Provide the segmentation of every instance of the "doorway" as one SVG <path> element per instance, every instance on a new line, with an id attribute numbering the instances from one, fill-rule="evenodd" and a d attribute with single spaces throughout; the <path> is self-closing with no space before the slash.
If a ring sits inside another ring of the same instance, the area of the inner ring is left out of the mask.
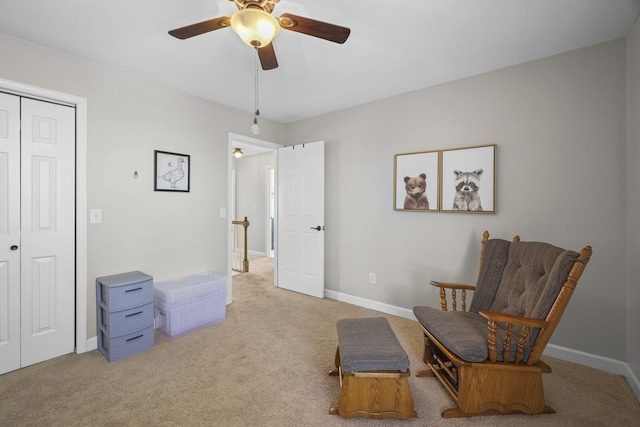
<path id="1" fill-rule="evenodd" d="M 232 302 L 233 251 L 235 246 L 234 227 L 231 222 L 235 220 L 242 221 L 246 215 L 250 224 L 247 234 L 250 241 L 249 248 L 249 254 L 253 256 L 266 257 L 273 257 L 273 263 L 277 264 L 277 248 L 275 231 L 277 226 L 276 215 L 276 177 L 277 151 L 282 145 L 263 140 L 230 133 L 228 145 L 228 209 L 229 215 L 228 222 L 229 226 L 228 241 L 228 266 L 227 305 Z M 251 182 L 247 183 L 242 171 L 247 169 L 237 166 L 241 163 L 250 164 Z M 232 156 L 233 151 L 238 148 L 244 153 L 241 158 L 237 159 Z M 277 283 L 277 275 L 274 273 L 274 284 Z M 269 192 L 273 188 L 273 197 Z M 261 184 L 255 183 L 259 181 L 265 181 Z M 246 192 L 251 192 L 249 197 Z"/>

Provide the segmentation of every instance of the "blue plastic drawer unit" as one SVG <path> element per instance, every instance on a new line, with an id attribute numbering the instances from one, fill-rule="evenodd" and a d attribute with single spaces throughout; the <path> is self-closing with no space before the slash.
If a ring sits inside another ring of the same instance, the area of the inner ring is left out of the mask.
<path id="1" fill-rule="evenodd" d="M 96 279 L 98 349 L 111 362 L 125 358 L 150 348 L 154 345 L 154 322 L 153 277 L 138 271 L 134 271 L 115 275 L 102 277 Z"/>
<path id="2" fill-rule="evenodd" d="M 119 336 L 128 332 L 146 327 L 153 323 L 154 313 L 154 307 L 153 303 L 148 303 L 143 305 L 121 310 L 108 312 L 106 307 L 98 306 L 98 325 L 104 329 L 109 331 L 110 336 Z"/>
<path id="3" fill-rule="evenodd" d="M 108 311 L 114 311 L 125 308 L 133 307 L 153 301 L 153 281 L 152 277 L 138 271 L 131 272 L 97 278 L 97 294 L 99 303 L 103 304 Z"/>

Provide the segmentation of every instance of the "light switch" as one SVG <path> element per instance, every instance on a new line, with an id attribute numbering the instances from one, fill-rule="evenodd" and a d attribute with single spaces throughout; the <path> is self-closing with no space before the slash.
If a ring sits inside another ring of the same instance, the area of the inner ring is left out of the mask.
<path id="1" fill-rule="evenodd" d="M 91 209 L 90 212 L 90 223 L 96 224 L 97 223 L 102 223 L 102 210 L 100 209 Z"/>
<path id="2" fill-rule="evenodd" d="M 220 209 L 220 218 L 226 218 L 227 214 L 227 212 L 226 208 L 222 207 Z"/>

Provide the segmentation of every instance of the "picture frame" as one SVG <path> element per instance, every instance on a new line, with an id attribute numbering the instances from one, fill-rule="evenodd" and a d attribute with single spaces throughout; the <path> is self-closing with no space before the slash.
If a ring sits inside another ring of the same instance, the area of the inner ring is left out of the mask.
<path id="1" fill-rule="evenodd" d="M 425 151 L 421 152 L 395 154 L 394 159 L 394 210 L 400 211 L 438 212 L 440 208 L 439 185 L 439 151 Z"/>
<path id="2" fill-rule="evenodd" d="M 442 150 L 441 159 L 441 188 L 440 192 L 441 196 L 440 204 L 443 212 L 468 213 L 496 213 L 496 144 Z"/>
<path id="3" fill-rule="evenodd" d="M 190 155 L 163 151 L 158 150 L 154 150 L 154 191 L 183 192 L 190 192 Z"/>

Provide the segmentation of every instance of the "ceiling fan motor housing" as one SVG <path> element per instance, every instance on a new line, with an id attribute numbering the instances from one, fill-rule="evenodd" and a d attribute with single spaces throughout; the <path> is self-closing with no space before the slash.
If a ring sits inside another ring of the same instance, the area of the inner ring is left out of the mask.
<path id="1" fill-rule="evenodd" d="M 281 0 L 228 0 L 234 2 L 239 10 L 250 8 L 259 8 L 271 14 L 275 6 Z"/>

